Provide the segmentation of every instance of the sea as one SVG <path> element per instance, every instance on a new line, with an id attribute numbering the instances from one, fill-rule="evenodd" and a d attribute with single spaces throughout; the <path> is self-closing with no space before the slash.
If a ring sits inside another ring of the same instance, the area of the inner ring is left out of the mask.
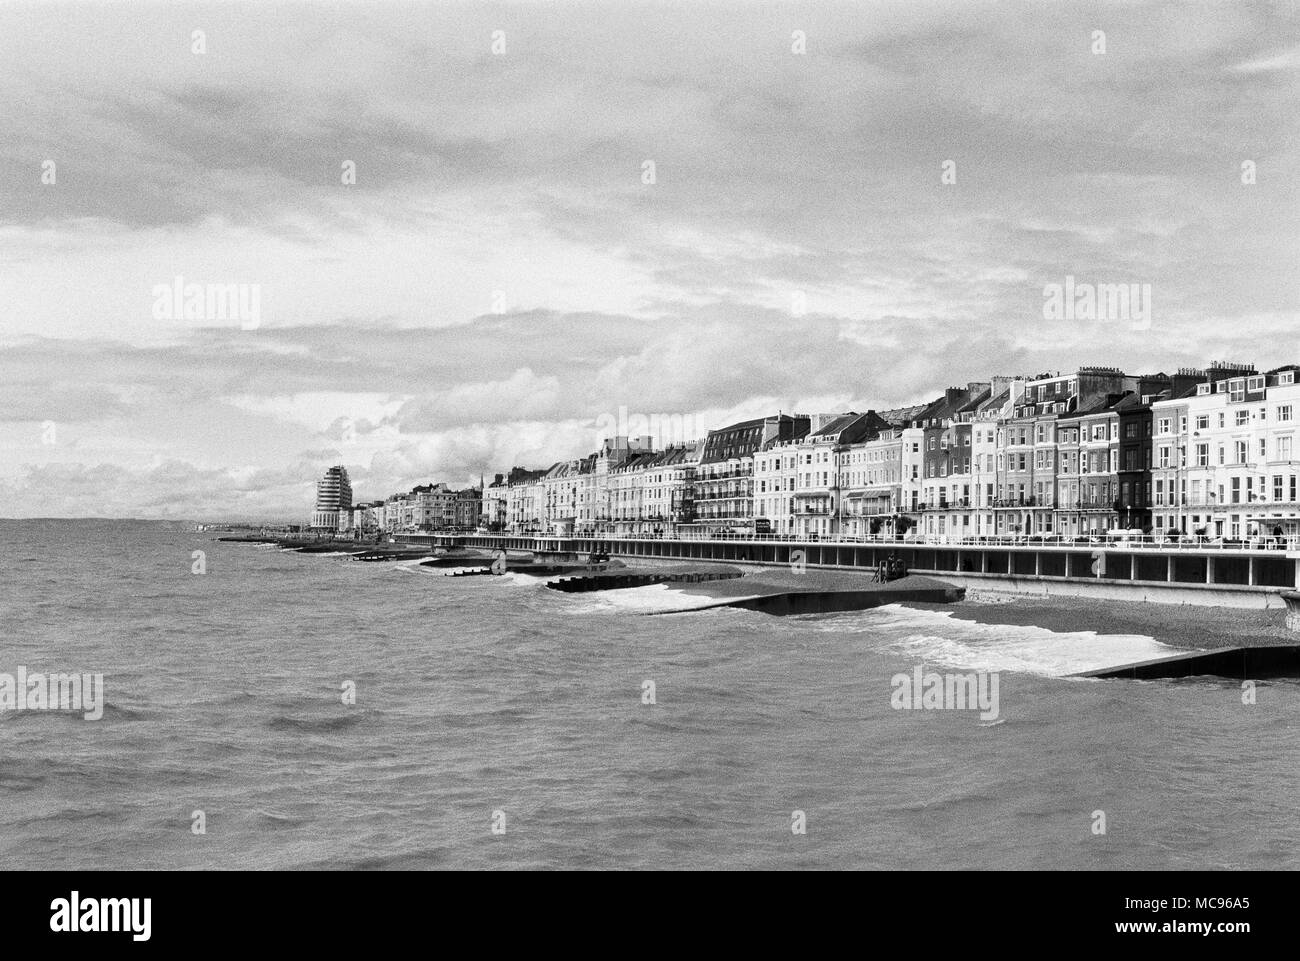
<path id="1" fill-rule="evenodd" d="M 103 717 L 34 709 L 0 711 L 0 867 L 7 869 L 1257 869 L 1300 868 L 1300 685 L 1262 681 L 1249 701 L 1239 683 L 1204 679 L 1147 682 L 1069 678 L 1076 671 L 1140 660 L 1169 652 L 1152 638 L 981 624 L 896 605 L 869 611 L 789 618 L 729 609 L 655 615 L 684 601 L 666 586 L 582 595 L 553 591 L 527 575 L 453 577 L 410 563 L 369 563 L 235 543 L 175 522 L 0 520 L 0 672 L 103 674 Z M 972 710 L 898 708 L 897 678 L 924 672 L 986 672 L 999 678 L 997 718 Z"/>

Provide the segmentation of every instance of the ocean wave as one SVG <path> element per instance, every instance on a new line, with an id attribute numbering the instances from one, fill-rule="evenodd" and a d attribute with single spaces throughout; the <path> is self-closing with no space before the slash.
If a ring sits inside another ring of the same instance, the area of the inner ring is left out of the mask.
<path id="1" fill-rule="evenodd" d="M 64 722 L 89 723 L 85 716 L 89 712 L 87 708 L 71 709 L 29 709 L 0 711 L 0 724 L 33 723 L 55 723 Z M 111 703 L 103 704 L 102 715 L 92 723 L 102 723 L 106 721 L 133 722 L 153 720 L 157 715 L 153 712 L 119 706 Z"/>
<path id="2" fill-rule="evenodd" d="M 535 714 L 532 710 L 520 708 L 502 708 L 497 710 L 478 712 L 440 715 L 437 719 L 446 726 L 454 728 L 464 728 L 475 727 L 499 721 L 521 722 L 530 718 Z"/>
<path id="3" fill-rule="evenodd" d="M 298 827 L 311 823 L 313 819 L 308 817 L 291 815 L 259 809 L 254 809 L 252 813 L 260 823 L 273 829 L 286 829 Z"/>
<path id="4" fill-rule="evenodd" d="M 103 719 L 127 722 L 145 721 L 152 720 L 157 716 L 155 712 L 141 710 L 117 705 L 107 701 L 103 709 Z"/>
<path id="5" fill-rule="evenodd" d="M 873 610 L 804 621 L 818 630 L 835 633 L 859 633 L 884 638 L 883 649 L 907 658 L 967 670 L 1016 672 L 1058 677 L 1157 658 L 1182 652 L 1145 635 L 1107 635 L 1091 631 L 1055 632 L 1037 626 L 984 624 L 955 617 L 951 611 L 908 608 L 903 605 L 888 605 Z"/>
<path id="6" fill-rule="evenodd" d="M 276 716 L 268 721 L 267 725 L 271 730 L 310 733 L 319 733 L 346 730 L 363 723 L 365 713 L 350 708 L 347 713 L 315 716 L 289 715 Z"/>
<path id="7" fill-rule="evenodd" d="M 7 771 L 0 769 L 0 793 L 9 791 L 22 792 L 34 790 L 44 785 L 48 779 L 47 775 L 43 773 L 35 774 L 27 774 L 19 772 Z"/>
<path id="8" fill-rule="evenodd" d="M 666 583 L 657 583 L 634 587 L 567 594 L 575 600 L 565 608 L 568 613 L 578 615 L 587 614 L 632 613 L 644 614 L 673 612 L 704 609 L 719 604 L 721 599 L 703 594 L 685 592 Z"/>
<path id="9" fill-rule="evenodd" d="M 969 805 L 984 805 L 1000 803 L 998 798 L 984 794 L 961 794 L 947 797 L 933 798 L 906 804 L 882 805 L 882 812 L 933 813 L 962 808 Z"/>
<path id="10" fill-rule="evenodd" d="M 305 870 L 333 870 L 337 869 L 371 871 L 396 870 L 409 870 L 434 867 L 445 864 L 451 859 L 453 852 L 449 847 L 424 848 L 417 851 L 313 862 L 299 866 Z"/>

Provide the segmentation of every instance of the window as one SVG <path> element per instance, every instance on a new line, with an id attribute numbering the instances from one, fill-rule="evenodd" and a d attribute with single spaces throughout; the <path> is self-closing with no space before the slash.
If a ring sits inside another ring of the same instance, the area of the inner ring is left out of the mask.
<path id="1" fill-rule="evenodd" d="M 1198 415 L 1195 422 L 1197 430 L 1208 429 L 1209 423 L 1209 419 L 1208 415 Z"/>
<path id="2" fill-rule="evenodd" d="M 1235 426 L 1245 426 L 1249 421 L 1249 411 L 1244 409 L 1236 410 L 1234 420 Z"/>
<path id="3" fill-rule="evenodd" d="M 1161 434 L 1169 433 L 1171 430 L 1171 426 L 1172 422 L 1171 418 L 1161 418 L 1158 422 L 1157 432 Z M 1131 428 L 1135 426 L 1134 424 L 1130 423 L 1129 427 Z M 1133 436 L 1131 430 L 1129 436 Z"/>
<path id="4" fill-rule="evenodd" d="M 1290 461 L 1292 458 L 1292 437 L 1280 437 L 1277 441 L 1277 447 L 1278 459 L 1282 461 Z"/>
<path id="5" fill-rule="evenodd" d="M 1159 450 L 1158 466 L 1162 468 L 1168 468 L 1170 465 L 1170 447 L 1166 446 L 1162 446 Z"/>
<path id="6" fill-rule="evenodd" d="M 1277 420 L 1280 422 L 1290 422 L 1292 419 L 1292 405 L 1282 405 L 1277 408 Z"/>
<path id="7" fill-rule="evenodd" d="M 1231 480 L 1231 503 L 1240 503 L 1240 478 L 1234 476 Z"/>
<path id="8" fill-rule="evenodd" d="M 1248 458 L 1247 447 L 1247 442 L 1238 440 L 1235 444 L 1235 459 L 1234 463 L 1239 464 L 1245 464 Z"/>

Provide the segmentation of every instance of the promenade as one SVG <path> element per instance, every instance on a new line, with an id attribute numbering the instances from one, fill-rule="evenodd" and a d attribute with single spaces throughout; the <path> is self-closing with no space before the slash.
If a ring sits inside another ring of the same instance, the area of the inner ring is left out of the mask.
<path id="1" fill-rule="evenodd" d="M 1055 593 L 1117 599 L 1260 608 L 1285 608 L 1284 591 L 1300 590 L 1300 550 L 1294 542 L 1257 542 L 1161 541 L 1151 538 L 1070 541 L 1009 538 L 985 538 L 961 540 L 872 538 L 793 540 L 768 535 L 679 537 L 629 536 L 555 536 L 508 534 L 432 534 L 399 535 L 400 540 L 437 547 L 471 547 L 508 550 L 559 558 L 602 552 L 633 562 L 637 559 L 725 563 L 870 572 L 890 558 L 900 558 L 910 572 L 940 576 L 960 586 L 1033 594 Z"/>

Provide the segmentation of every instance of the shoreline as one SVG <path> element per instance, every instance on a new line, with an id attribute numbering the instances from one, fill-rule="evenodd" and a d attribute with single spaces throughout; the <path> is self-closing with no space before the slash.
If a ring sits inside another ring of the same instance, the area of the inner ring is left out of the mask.
<path id="1" fill-rule="evenodd" d="M 953 617 L 986 625 L 1033 626 L 1059 633 L 1086 631 L 1111 635 L 1139 634 L 1184 650 L 1211 650 L 1224 647 L 1294 645 L 1300 642 L 1300 634 L 1286 629 L 1284 610 L 1250 610 L 1192 605 L 1172 605 L 1135 601 L 1116 601 L 1056 596 L 1048 598 L 1019 594 L 969 591 L 965 599 L 951 604 L 907 604 L 912 607 L 950 612 Z"/>

